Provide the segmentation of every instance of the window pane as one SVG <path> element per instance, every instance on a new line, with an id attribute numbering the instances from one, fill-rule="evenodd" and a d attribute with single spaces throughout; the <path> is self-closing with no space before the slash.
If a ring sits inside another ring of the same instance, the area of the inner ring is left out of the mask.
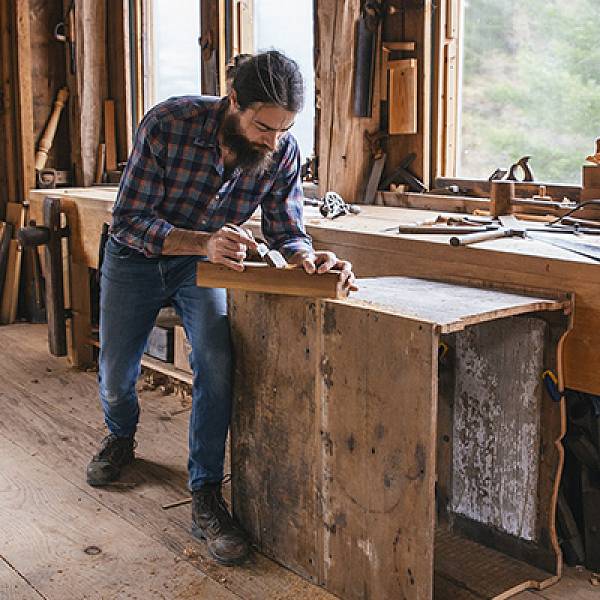
<path id="1" fill-rule="evenodd" d="M 256 51 L 272 49 L 280 50 L 299 64 L 305 83 L 305 105 L 303 110 L 297 117 L 292 132 L 298 141 L 303 159 L 312 156 L 314 149 L 314 78 L 313 0 L 254 0 L 254 46 Z"/>
<path id="2" fill-rule="evenodd" d="M 147 4 L 151 11 L 152 33 L 149 37 L 152 43 L 146 54 L 149 59 L 149 68 L 147 72 L 146 103 L 147 108 L 172 96 L 200 93 L 200 51 L 198 40 L 200 33 L 200 0 L 153 0 Z"/>
<path id="3" fill-rule="evenodd" d="M 486 178 L 498 167 L 507 167 L 521 156 L 530 155 L 536 180 L 579 184 L 581 180 L 581 166 L 586 156 L 594 151 L 594 139 L 600 135 L 600 12 L 597 0 L 530 0 L 526 2 L 514 0 L 464 0 L 464 40 L 461 113 L 458 172 L 461 177 Z"/>

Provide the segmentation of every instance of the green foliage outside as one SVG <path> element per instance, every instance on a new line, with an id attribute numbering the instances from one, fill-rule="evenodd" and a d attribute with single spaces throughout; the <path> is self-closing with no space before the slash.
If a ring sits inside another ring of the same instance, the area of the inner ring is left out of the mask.
<path id="1" fill-rule="evenodd" d="M 526 2 L 514 0 L 465 0 L 463 72 L 460 154 L 458 173 L 461 177 L 486 178 L 498 167 L 507 167 L 523 155 L 531 155 L 530 163 L 538 181 L 581 184 L 581 167 L 587 155 L 595 153 L 595 139 L 600 137 L 600 3 L 596 0 L 530 0 Z"/>

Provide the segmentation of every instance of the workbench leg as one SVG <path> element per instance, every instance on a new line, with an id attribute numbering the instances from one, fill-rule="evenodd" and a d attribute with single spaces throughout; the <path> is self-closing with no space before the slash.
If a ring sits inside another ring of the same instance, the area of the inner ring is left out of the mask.
<path id="1" fill-rule="evenodd" d="M 91 336 L 90 280 L 88 267 L 83 264 L 71 262 L 70 275 L 70 293 L 72 313 L 72 318 L 68 322 L 68 338 L 69 342 L 68 359 L 71 365 L 75 367 L 83 367 L 92 363 L 93 359 L 92 347 L 90 343 Z"/>

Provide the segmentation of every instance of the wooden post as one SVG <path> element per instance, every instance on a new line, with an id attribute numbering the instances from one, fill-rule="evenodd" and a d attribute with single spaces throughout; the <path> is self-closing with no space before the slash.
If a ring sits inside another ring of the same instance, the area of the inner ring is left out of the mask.
<path id="1" fill-rule="evenodd" d="M 510 214 L 512 210 L 511 203 L 512 198 L 515 196 L 515 189 L 514 182 L 510 181 L 491 181 L 490 206 L 490 215 L 494 217 Z"/>

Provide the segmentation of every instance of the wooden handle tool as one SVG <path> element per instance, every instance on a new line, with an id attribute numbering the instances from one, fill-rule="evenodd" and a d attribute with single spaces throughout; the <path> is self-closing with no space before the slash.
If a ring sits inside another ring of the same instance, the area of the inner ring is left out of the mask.
<path id="1" fill-rule="evenodd" d="M 498 239 L 512 235 L 511 231 L 507 229 L 497 229 L 497 230 L 479 233 L 476 233 L 463 236 L 452 236 L 449 241 L 451 246 L 457 247 L 460 246 L 464 246 L 490 240 Z"/>
<path id="2" fill-rule="evenodd" d="M 58 91 L 56 99 L 54 103 L 52 112 L 43 135 L 39 143 L 37 152 L 35 158 L 35 166 L 36 170 L 40 170 L 45 167 L 49 151 L 52 146 L 58 124 L 62 110 L 69 96 L 69 92 L 68 88 L 64 87 Z"/>

